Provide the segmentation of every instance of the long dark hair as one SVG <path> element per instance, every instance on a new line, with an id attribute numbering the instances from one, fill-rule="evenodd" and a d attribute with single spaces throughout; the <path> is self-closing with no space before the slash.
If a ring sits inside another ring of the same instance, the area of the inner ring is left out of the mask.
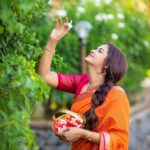
<path id="1" fill-rule="evenodd" d="M 89 130 L 94 128 L 99 122 L 98 118 L 95 113 L 95 108 L 101 105 L 102 105 L 108 92 L 111 88 L 114 85 L 124 76 L 127 70 L 127 64 L 126 60 L 124 56 L 120 51 L 118 48 L 113 45 L 109 43 L 108 46 L 108 54 L 105 60 L 102 71 L 106 73 L 105 74 L 104 83 L 99 87 L 98 88 L 93 95 L 91 101 L 91 107 L 86 113 L 85 111 L 86 123 L 85 128 Z M 107 68 L 104 67 L 107 66 Z"/>

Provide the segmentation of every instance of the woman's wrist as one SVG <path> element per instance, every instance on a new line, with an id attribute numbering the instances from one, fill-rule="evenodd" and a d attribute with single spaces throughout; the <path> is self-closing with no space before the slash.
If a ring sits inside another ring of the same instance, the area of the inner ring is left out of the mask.
<path id="1" fill-rule="evenodd" d="M 51 53 L 55 53 L 55 49 L 52 49 L 45 46 L 44 49 L 44 51 L 46 51 Z"/>
<path id="2" fill-rule="evenodd" d="M 87 140 L 91 141 L 90 133 L 92 132 L 84 129 L 83 134 L 83 138 Z"/>
<path id="3" fill-rule="evenodd" d="M 49 40 L 49 42 L 57 45 L 57 44 L 59 40 L 56 39 L 52 37 L 50 37 Z"/>
<path id="4" fill-rule="evenodd" d="M 55 49 L 57 45 L 58 41 L 57 41 L 50 39 L 49 39 L 44 49 L 45 50 L 49 52 L 55 52 Z"/>

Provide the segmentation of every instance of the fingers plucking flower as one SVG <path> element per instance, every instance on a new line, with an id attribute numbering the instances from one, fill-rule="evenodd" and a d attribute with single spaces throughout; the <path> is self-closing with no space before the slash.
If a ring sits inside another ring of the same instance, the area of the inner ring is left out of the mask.
<path id="1" fill-rule="evenodd" d="M 51 39 L 59 41 L 57 40 L 59 40 L 67 33 L 72 26 L 72 20 L 69 24 L 67 16 L 64 21 L 64 23 L 62 23 L 62 20 L 60 18 L 56 20 L 55 27 L 52 32 L 50 36 L 51 38 Z"/>

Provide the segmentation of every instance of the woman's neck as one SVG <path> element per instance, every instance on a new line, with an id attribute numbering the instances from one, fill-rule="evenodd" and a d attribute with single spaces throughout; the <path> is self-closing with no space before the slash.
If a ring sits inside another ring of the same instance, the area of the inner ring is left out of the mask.
<path id="1" fill-rule="evenodd" d="M 94 86 L 98 86 L 102 84 L 103 84 L 104 80 L 104 75 L 102 73 L 101 74 L 99 70 L 90 66 L 88 67 L 89 69 L 89 84 L 92 88 Z"/>

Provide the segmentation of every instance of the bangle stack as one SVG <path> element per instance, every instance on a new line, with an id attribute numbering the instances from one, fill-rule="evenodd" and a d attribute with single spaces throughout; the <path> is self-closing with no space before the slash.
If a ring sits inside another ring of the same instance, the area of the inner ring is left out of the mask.
<path id="1" fill-rule="evenodd" d="M 50 52 L 55 52 L 55 50 L 51 50 L 46 47 L 43 49 Z"/>

